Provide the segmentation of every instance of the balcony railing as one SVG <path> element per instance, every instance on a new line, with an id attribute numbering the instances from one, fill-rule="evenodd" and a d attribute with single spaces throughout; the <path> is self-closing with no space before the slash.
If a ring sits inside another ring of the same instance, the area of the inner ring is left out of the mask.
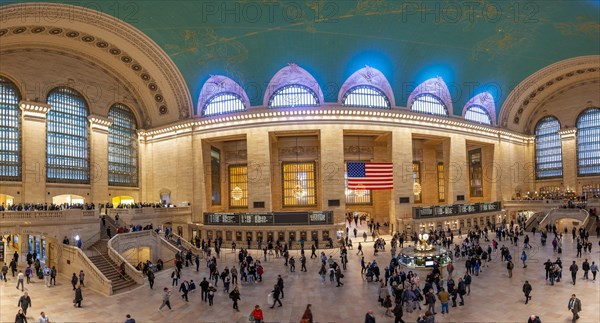
<path id="1" fill-rule="evenodd" d="M 66 209 L 68 210 L 54 211 L 4 211 L 0 212 L 0 221 L 3 225 L 9 222 L 38 221 L 70 221 L 80 219 L 84 219 L 99 218 L 99 210 Z"/>
<path id="2" fill-rule="evenodd" d="M 474 214 L 480 213 L 501 211 L 501 202 L 483 202 L 485 203 L 462 204 L 458 204 L 438 206 L 418 207 L 413 207 L 413 218 L 416 219 L 430 218 L 450 216 Z"/>

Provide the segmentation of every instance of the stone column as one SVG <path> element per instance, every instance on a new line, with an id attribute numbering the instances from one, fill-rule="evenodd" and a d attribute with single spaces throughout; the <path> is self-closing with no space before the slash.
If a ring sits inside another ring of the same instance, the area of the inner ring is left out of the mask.
<path id="1" fill-rule="evenodd" d="M 342 127 L 334 126 L 322 127 L 320 134 L 320 175 L 318 178 L 321 199 L 322 210 L 334 211 L 334 223 L 340 223 L 344 221 L 345 215 L 345 198 L 344 175 L 344 136 Z M 328 207 L 328 200 L 340 200 L 340 206 Z"/>
<path id="2" fill-rule="evenodd" d="M 561 136 L 562 146 L 562 152 L 563 174 L 562 178 L 563 182 L 563 189 L 566 190 L 570 189 L 575 191 L 578 195 L 582 193 L 577 190 L 577 179 L 578 173 L 577 156 L 576 129 L 574 128 L 566 129 L 558 131 Z"/>
<path id="3" fill-rule="evenodd" d="M 469 171 L 467 162 L 466 143 L 464 136 L 460 135 L 451 135 L 450 140 L 445 142 L 444 147 L 444 154 L 445 158 L 448 158 L 449 164 L 446 173 L 448 177 L 448 184 L 446 204 L 452 204 L 456 203 L 460 204 L 464 203 L 468 203 L 469 197 L 468 185 L 469 177 Z M 456 201 L 457 195 L 464 195 L 464 201 Z"/>
<path id="4" fill-rule="evenodd" d="M 108 129 L 112 122 L 111 120 L 105 117 L 97 115 L 90 115 L 88 119 L 90 123 L 91 134 L 90 143 L 90 189 L 91 193 L 90 195 L 91 201 L 85 201 L 88 202 L 93 202 L 96 204 L 109 202 L 108 191 Z"/>
<path id="5" fill-rule="evenodd" d="M 269 133 L 264 131 L 259 131 L 251 130 L 247 135 L 247 149 L 248 171 L 248 210 L 251 212 L 268 212 L 273 210 L 272 199 L 271 172 L 272 169 L 270 158 L 270 146 Z M 253 203 L 261 200 L 265 205 L 264 209 L 254 209 Z"/>
<path id="6" fill-rule="evenodd" d="M 52 202 L 47 200 L 46 187 L 46 174 L 45 170 L 46 164 L 46 120 L 47 114 L 50 109 L 50 105 L 36 102 L 24 101 L 20 101 L 19 106 L 22 111 L 22 152 L 21 156 L 22 160 L 22 191 L 20 202 L 28 202 L 37 203 Z"/>
<path id="7" fill-rule="evenodd" d="M 414 202 L 412 170 L 413 157 L 412 136 L 410 130 L 403 128 L 397 128 L 392 131 L 391 150 L 392 159 L 394 166 L 394 189 L 391 195 L 390 212 L 393 217 L 391 224 L 394 224 L 394 231 L 401 231 L 405 230 L 407 225 L 411 225 L 412 219 L 412 206 Z M 409 198 L 409 203 L 400 203 L 400 197 Z"/>

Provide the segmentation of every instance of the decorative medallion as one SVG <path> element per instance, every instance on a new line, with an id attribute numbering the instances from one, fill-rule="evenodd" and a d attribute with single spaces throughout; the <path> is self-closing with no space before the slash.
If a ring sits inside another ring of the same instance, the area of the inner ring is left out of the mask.
<path id="1" fill-rule="evenodd" d="M 139 76 L 145 81 L 149 81 L 151 79 L 150 75 L 146 74 L 147 73 L 143 73 Z"/>
<path id="2" fill-rule="evenodd" d="M 113 55 L 117 55 L 121 54 L 121 50 L 117 48 L 112 48 L 108 51 Z"/>
<path id="3" fill-rule="evenodd" d="M 141 66 L 137 64 L 134 64 L 130 67 L 135 71 L 141 71 L 142 67 Z"/>
<path id="4" fill-rule="evenodd" d="M 163 115 L 167 114 L 168 112 L 168 111 L 167 107 L 163 105 L 164 106 L 160 106 L 159 111 L 160 114 Z"/>
<path id="5" fill-rule="evenodd" d="M 67 32 L 66 35 L 67 37 L 74 38 L 79 36 L 79 32 L 73 31 L 69 31 L 71 32 Z"/>
<path id="6" fill-rule="evenodd" d="M 154 83 L 150 83 L 149 85 L 148 83 L 148 88 L 152 91 L 156 91 L 158 88 L 156 84 Z"/>
<path id="7" fill-rule="evenodd" d="M 21 26 L 22 27 L 18 27 L 13 30 L 14 35 L 15 34 L 19 34 L 25 32 L 27 29 L 27 27 Z"/>
<path id="8" fill-rule="evenodd" d="M 121 59 L 122 62 L 126 63 L 130 63 L 132 62 L 132 58 L 128 56 L 122 56 Z"/>
<path id="9" fill-rule="evenodd" d="M 108 47 L 108 43 L 103 41 L 100 41 L 96 43 L 96 46 L 100 48 L 106 48 Z"/>
<path id="10" fill-rule="evenodd" d="M 6 35 L 5 34 L 9 31 L 6 29 L 0 29 L 0 36 Z"/>
<path id="11" fill-rule="evenodd" d="M 41 26 L 39 26 L 34 28 L 30 31 L 33 33 L 40 33 L 44 31 L 45 31 L 46 28 Z"/>
<path id="12" fill-rule="evenodd" d="M 64 31 L 60 28 L 54 28 L 50 30 L 49 33 L 53 35 L 57 35 L 62 33 Z"/>
<path id="13" fill-rule="evenodd" d="M 154 96 L 156 102 L 162 102 L 163 100 L 163 96 L 160 94 L 156 94 L 155 97 Z"/>
<path id="14" fill-rule="evenodd" d="M 94 41 L 96 39 L 92 36 L 88 35 L 81 37 L 82 41 L 87 42 L 89 43 Z"/>

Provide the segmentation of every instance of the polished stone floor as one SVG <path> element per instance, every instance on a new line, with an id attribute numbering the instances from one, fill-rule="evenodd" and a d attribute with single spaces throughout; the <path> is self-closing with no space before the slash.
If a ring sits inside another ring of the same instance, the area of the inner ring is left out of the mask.
<path id="1" fill-rule="evenodd" d="M 323 286 L 317 273 L 319 266 L 319 260 L 308 260 L 308 273 L 300 272 L 298 263 L 296 273 L 287 272 L 283 259 L 271 258 L 265 265 L 264 282 L 250 285 L 242 283 L 240 287 L 241 295 L 240 312 L 233 310 L 231 301 L 219 286 L 219 291 L 215 297 L 215 306 L 211 307 L 201 301 L 199 291 L 190 295 L 190 301 L 186 304 L 175 291 L 171 299 L 173 310 L 157 311 L 161 301 L 161 288 L 170 285 L 169 271 L 158 274 L 154 290 L 150 290 L 147 284 L 130 291 L 107 298 L 84 288 L 83 308 L 74 308 L 72 304 L 73 293 L 67 278 L 60 278 L 56 287 L 46 288 L 41 280 L 34 279 L 32 284 L 26 286 L 32 299 L 33 306 L 28 312 L 28 320 L 37 322 L 40 311 L 45 311 L 53 322 L 124 322 L 126 313 L 130 313 L 137 322 L 247 322 L 249 314 L 256 304 L 261 304 L 266 322 L 299 322 L 306 304 L 311 303 L 315 322 L 363 322 L 365 313 L 370 309 L 375 310 L 377 322 L 393 322 L 393 318 L 383 316 L 384 309 L 378 306 L 377 299 L 378 283 L 366 283 L 360 273 L 359 256 L 350 250 L 348 269 L 345 273 L 344 286 L 338 288 L 328 283 Z M 436 322 L 526 322 L 530 314 L 539 315 L 544 323 L 555 322 L 571 322 L 571 315 L 566 306 L 571 293 L 576 293 L 583 303 L 580 322 L 600 322 L 600 282 L 582 280 L 583 272 L 578 273 L 577 285 L 572 286 L 569 273 L 564 274 L 561 282 L 551 286 L 545 281 L 543 263 L 549 258 L 555 260 L 551 245 L 539 248 L 539 235 L 532 239 L 534 247 L 529 256 L 528 267 L 524 269 L 516 263 L 513 277 L 509 279 L 504 264 L 499 261 L 499 254 L 494 254 L 492 263 L 477 277 L 473 277 L 472 290 L 463 307 L 450 308 L 450 314 L 442 316 L 439 301 L 437 307 Z M 17 304 L 21 291 L 16 289 L 16 280 L 9 277 L 9 283 L 0 283 L 0 318 L 2 322 L 13 322 L 18 309 Z M 285 281 L 285 296 L 282 307 L 273 309 L 267 307 L 267 295 L 272 288 L 279 273 Z M 375 258 L 382 267 L 391 259 L 388 252 L 373 256 L 371 238 L 364 248 L 366 261 Z M 564 242 L 562 258 L 564 264 L 570 264 L 575 258 L 576 253 L 571 238 L 567 237 Z M 183 269 L 183 279 L 192 279 L 198 282 L 209 273 L 203 261 L 199 274 L 191 267 Z M 533 286 L 532 299 L 526 306 L 521 286 L 528 279 Z M 599 258 L 598 237 L 592 237 L 593 245 L 592 254 L 583 253 L 584 258 L 598 262 Z M 223 254 L 218 268 L 223 269 L 223 261 L 231 268 L 237 258 L 230 250 Z M 415 322 L 418 312 L 404 314 L 405 322 Z M 463 261 L 458 261 L 457 272 L 464 275 Z M 340 256 L 338 252 L 331 250 L 322 250 L 328 255 Z M 521 254 L 515 247 L 511 247 L 511 254 Z M 576 259 L 580 267 L 583 259 Z M 359 239 L 353 239 L 355 247 Z M 299 256 L 296 250 L 291 255 Z"/>

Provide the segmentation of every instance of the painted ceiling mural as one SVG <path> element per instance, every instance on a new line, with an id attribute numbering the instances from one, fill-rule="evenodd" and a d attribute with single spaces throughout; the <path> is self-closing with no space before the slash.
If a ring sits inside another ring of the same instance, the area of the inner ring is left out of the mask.
<path id="1" fill-rule="evenodd" d="M 442 1 L 352 0 L 335 1 L 317 0 L 278 1 L 272 0 L 168 0 L 144 0 L 140 1 L 80 1 L 76 4 L 112 15 L 138 28 L 165 50 L 181 71 L 187 82 L 196 106 L 203 83 L 213 74 L 226 75 L 245 88 L 252 105 L 261 105 L 266 88 L 272 76 L 289 63 L 296 63 L 314 76 L 323 90 L 325 102 L 337 102 L 339 89 L 347 78 L 366 64 L 378 69 L 387 77 L 394 91 L 396 106 L 405 106 L 409 95 L 419 83 L 439 75 L 447 84 L 453 100 L 454 115 L 461 115 L 464 104 L 476 94 L 488 91 L 495 97 L 497 109 L 519 82 L 545 66 L 567 58 L 600 54 L 600 5 L 598 0 L 580 1 L 573 0 L 533 1 Z"/>

